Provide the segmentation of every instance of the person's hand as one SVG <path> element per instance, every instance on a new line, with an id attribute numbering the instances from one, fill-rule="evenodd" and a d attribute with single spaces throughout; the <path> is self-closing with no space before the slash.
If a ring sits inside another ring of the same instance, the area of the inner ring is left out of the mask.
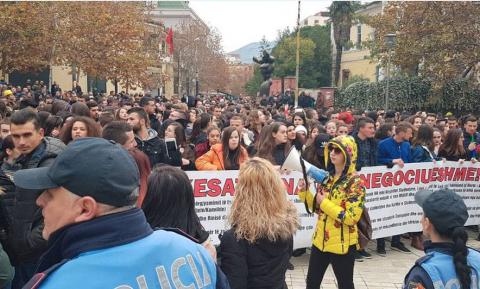
<path id="1" fill-rule="evenodd" d="M 395 159 L 391 162 L 396 165 L 397 165 L 401 168 L 405 167 L 404 166 L 404 161 L 401 159 Z"/>
<path id="2" fill-rule="evenodd" d="M 190 164 L 190 161 L 188 159 L 182 158 L 182 165 L 185 166 Z"/>
<path id="3" fill-rule="evenodd" d="M 325 195 L 322 193 L 317 191 L 318 193 L 316 195 L 316 202 L 318 207 L 320 207 L 320 206 L 322 202 L 325 198 Z"/>
<path id="4" fill-rule="evenodd" d="M 464 159 L 460 159 L 457 161 L 461 164 L 462 164 L 466 161 Z"/>
<path id="5" fill-rule="evenodd" d="M 51 135 L 51 136 L 56 138 L 57 137 L 59 136 L 60 132 L 61 131 L 56 128 L 52 130 Z"/>
<path id="6" fill-rule="evenodd" d="M 468 146 L 468 150 L 470 151 L 474 151 L 476 148 L 476 144 L 475 142 L 471 142 Z"/>
<path id="7" fill-rule="evenodd" d="M 304 180 L 305 179 L 300 179 L 298 185 L 298 187 L 299 191 L 304 192 L 302 191 L 306 191 L 306 184 Z"/>
<path id="8" fill-rule="evenodd" d="M 471 161 L 474 165 L 476 163 L 479 161 L 475 158 L 472 158 Z"/>
<path id="9" fill-rule="evenodd" d="M 182 147 L 180 147 L 179 150 L 182 155 L 184 152 L 184 148 Z"/>

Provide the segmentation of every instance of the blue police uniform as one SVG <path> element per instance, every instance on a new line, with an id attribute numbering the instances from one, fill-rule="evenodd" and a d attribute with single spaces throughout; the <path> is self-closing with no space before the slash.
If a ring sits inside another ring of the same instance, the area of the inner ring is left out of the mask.
<path id="1" fill-rule="evenodd" d="M 39 288 L 43 289 L 64 288 L 74 289 L 87 288 L 115 289 L 194 288 L 229 288 L 225 276 L 218 270 L 214 261 L 206 250 L 200 245 L 177 233 L 164 230 L 152 231 L 141 209 L 132 209 L 127 211 L 99 217 L 87 222 L 70 225 L 54 233 L 49 240 L 49 248 L 40 261 L 38 272 L 25 288 Z"/>
<path id="2" fill-rule="evenodd" d="M 418 289 L 422 288 L 429 289 L 460 289 L 460 283 L 457 277 L 455 270 L 453 258 L 453 244 L 449 243 L 427 243 L 425 249 L 426 255 L 418 260 L 415 265 L 405 277 L 404 288 L 407 289 Z M 469 252 L 467 258 L 467 262 L 472 270 L 471 279 L 472 281 L 470 289 L 480 289 L 480 252 L 469 248 Z"/>

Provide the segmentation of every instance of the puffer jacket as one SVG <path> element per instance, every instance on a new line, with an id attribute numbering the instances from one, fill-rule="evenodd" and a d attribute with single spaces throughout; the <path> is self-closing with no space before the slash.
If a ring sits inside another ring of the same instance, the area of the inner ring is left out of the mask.
<path id="1" fill-rule="evenodd" d="M 327 195 L 318 207 L 315 201 L 315 196 L 309 191 L 303 192 L 299 192 L 299 197 L 303 203 L 306 199 L 309 209 L 318 213 L 318 219 L 313 239 L 313 245 L 323 252 L 328 252 L 338 254 L 347 254 L 350 246 L 358 244 L 358 240 L 357 223 L 360 219 L 364 208 L 365 188 L 363 182 L 356 174 L 355 168 L 357 156 L 357 147 L 354 139 L 350 136 L 342 136 L 332 139 L 325 148 L 325 159 L 326 167 L 330 174 L 328 181 L 321 186 L 320 193 Z M 330 163 L 330 146 L 335 146 L 341 149 L 346 161 L 345 168 L 340 178 L 334 179 L 335 170 L 333 164 Z"/>
<path id="2" fill-rule="evenodd" d="M 225 170 L 223 155 L 223 145 L 220 143 L 212 146 L 209 151 L 197 159 L 195 163 L 197 170 Z M 239 165 L 240 165 L 248 159 L 248 153 L 244 147 L 240 146 L 240 150 Z"/>

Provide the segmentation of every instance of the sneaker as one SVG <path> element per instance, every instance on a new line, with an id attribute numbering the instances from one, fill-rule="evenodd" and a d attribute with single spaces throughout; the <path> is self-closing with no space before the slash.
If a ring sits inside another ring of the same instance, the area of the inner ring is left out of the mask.
<path id="1" fill-rule="evenodd" d="M 357 262 L 363 262 L 364 260 L 363 261 L 363 256 L 357 251 L 355 251 L 354 255 L 356 263 Z"/>
<path id="2" fill-rule="evenodd" d="M 294 270 L 294 266 L 290 261 L 287 266 L 287 269 L 290 270 Z"/>
<path id="3" fill-rule="evenodd" d="M 372 257 L 372 255 L 365 250 L 361 250 L 357 252 L 364 258 L 367 259 L 371 259 Z"/>
<path id="4" fill-rule="evenodd" d="M 394 250 L 405 253 L 411 253 L 411 252 L 408 248 L 407 249 L 403 243 L 399 242 L 400 243 L 392 244 L 391 245 L 392 250 Z"/>
<path id="5" fill-rule="evenodd" d="M 383 256 L 381 257 L 386 257 L 386 252 L 385 248 L 377 248 L 377 250 L 376 250 L 378 255 Z"/>

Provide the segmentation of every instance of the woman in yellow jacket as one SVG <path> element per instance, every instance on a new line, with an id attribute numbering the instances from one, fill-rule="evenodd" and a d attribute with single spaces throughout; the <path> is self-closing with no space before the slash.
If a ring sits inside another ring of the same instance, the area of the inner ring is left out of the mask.
<path id="1" fill-rule="evenodd" d="M 317 186 L 317 191 L 315 196 L 309 191 L 305 189 L 305 184 L 301 182 L 299 196 L 302 201 L 306 202 L 310 210 L 318 213 L 318 219 L 314 236 L 307 277 L 307 289 L 319 289 L 327 266 L 331 263 L 337 280 L 339 289 L 354 289 L 353 279 L 354 255 L 358 241 L 357 224 L 362 214 L 364 206 L 365 188 L 361 179 L 356 175 L 355 168 L 357 157 L 357 146 L 352 136 L 340 136 L 331 140 L 325 147 L 325 159 L 326 167 L 330 174 L 329 178 L 324 184 Z"/>

